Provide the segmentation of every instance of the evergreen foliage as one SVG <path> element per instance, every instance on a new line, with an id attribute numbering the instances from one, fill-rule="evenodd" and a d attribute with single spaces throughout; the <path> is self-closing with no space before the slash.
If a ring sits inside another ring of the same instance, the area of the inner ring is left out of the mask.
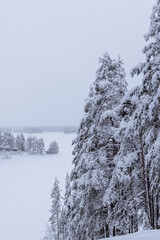
<path id="1" fill-rule="evenodd" d="M 57 143 L 58 142 L 54 141 L 50 143 L 47 153 L 50 154 L 57 154 L 59 152 L 59 148 Z"/>
<path id="2" fill-rule="evenodd" d="M 58 143 L 55 141 L 51 142 L 49 148 L 47 152 L 45 149 L 45 144 L 43 138 L 38 139 L 37 137 L 33 136 L 28 136 L 26 140 L 23 134 L 17 134 L 16 138 L 12 133 L 8 132 L 3 132 L 5 133 L 0 133 L 0 151 L 4 151 L 2 152 L 13 154 L 13 152 L 21 153 L 25 153 L 33 155 L 37 154 L 38 155 L 42 155 L 47 153 L 50 154 L 57 154 L 59 150 Z"/>
<path id="3" fill-rule="evenodd" d="M 74 168 L 71 174 L 72 188 L 72 209 L 70 218 L 69 233 L 69 238 L 74 239 L 84 239 L 98 237 L 103 237 L 108 228 L 106 221 L 107 210 L 103 205 L 103 197 L 105 189 L 109 183 L 114 166 L 113 159 L 118 150 L 118 143 L 114 136 L 115 131 L 118 126 L 119 122 L 117 118 L 116 113 L 113 109 L 118 105 L 125 93 L 126 89 L 125 73 L 123 67 L 123 63 L 120 58 L 117 60 L 112 60 L 107 53 L 100 60 L 100 67 L 96 74 L 96 79 L 92 87 L 91 87 L 89 96 L 85 106 L 85 115 L 81 122 L 77 137 L 74 142 L 75 147 L 73 153 L 75 156 L 73 162 Z"/>
<path id="4" fill-rule="evenodd" d="M 51 209 L 50 213 L 51 211 L 51 216 L 49 222 L 50 220 L 51 226 L 52 232 L 53 232 L 55 236 L 54 235 L 54 240 L 60 240 L 60 224 L 61 208 L 61 200 L 60 193 L 59 182 L 56 177 L 55 179 L 54 184 L 54 186 L 51 194 L 52 204 Z"/>
<path id="5" fill-rule="evenodd" d="M 157 0 L 157 4 L 153 8 L 149 33 L 145 35 L 145 39 L 150 43 L 142 50 L 146 57 L 145 62 L 140 64 L 131 71 L 132 76 L 142 74 L 142 81 L 141 85 L 128 92 L 126 88 L 125 74 L 122 61 L 119 57 L 118 60 L 111 59 L 107 52 L 100 60 L 100 66 L 96 74 L 96 79 L 90 89 L 89 96 L 85 103 L 84 112 L 84 116 L 80 124 L 76 138 L 73 142 L 74 148 L 73 168 L 70 177 L 67 174 L 66 183 L 66 191 L 64 199 L 64 206 L 61 212 L 61 224 L 60 237 L 67 240 L 90 240 L 131 233 L 138 231 L 138 229 L 160 229 L 160 0 Z M 57 203 L 53 201 L 52 209 L 57 209 L 60 217 L 60 206 L 56 207 Z"/>

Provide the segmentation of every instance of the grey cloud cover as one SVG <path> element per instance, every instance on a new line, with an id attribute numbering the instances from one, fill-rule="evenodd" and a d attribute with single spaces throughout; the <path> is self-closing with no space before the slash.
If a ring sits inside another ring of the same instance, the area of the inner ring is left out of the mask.
<path id="1" fill-rule="evenodd" d="M 38 0 L 0 0 L 0 29 L 1 33 L 0 42 L 0 107 L 1 110 L 0 126 L 55 125 L 78 124 L 83 114 L 83 110 L 84 100 L 88 94 L 90 85 L 94 80 L 96 71 L 98 67 L 98 59 L 102 56 L 104 52 L 108 51 L 111 56 L 115 58 L 119 55 L 124 59 L 129 85 L 129 89 L 140 83 L 139 79 L 131 79 L 129 75 L 130 69 L 144 59 L 141 51 L 145 43 L 143 36 L 148 30 L 150 21 L 151 10 L 156 1 L 152 0 L 85 0 L 50 0 L 46 1 Z"/>

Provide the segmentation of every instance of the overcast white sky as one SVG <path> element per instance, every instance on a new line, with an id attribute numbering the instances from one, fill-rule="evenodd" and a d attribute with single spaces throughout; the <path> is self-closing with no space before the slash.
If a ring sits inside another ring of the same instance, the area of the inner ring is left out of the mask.
<path id="1" fill-rule="evenodd" d="M 0 0 L 0 108 L 1 112 L 0 121 L 0 126 L 21 126 L 54 125 L 78 125 L 83 115 L 84 100 L 88 94 L 90 84 L 95 80 L 95 73 L 98 67 L 98 60 L 107 50 L 113 59 L 120 55 L 124 59 L 129 89 L 138 84 L 140 80 L 130 78 L 129 73 L 130 69 L 144 59 L 141 51 L 145 43 L 143 36 L 149 29 L 150 17 L 152 8 L 157 0 L 66 0 Z"/>

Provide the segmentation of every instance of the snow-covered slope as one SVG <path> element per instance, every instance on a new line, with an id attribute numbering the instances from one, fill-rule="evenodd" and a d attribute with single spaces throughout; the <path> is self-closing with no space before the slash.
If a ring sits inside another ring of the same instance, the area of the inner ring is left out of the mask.
<path id="1" fill-rule="evenodd" d="M 0 159 L 0 240 L 40 240 L 44 235 L 45 224 L 46 224 L 50 215 L 51 201 L 50 196 L 55 177 L 57 177 L 60 182 L 60 184 L 63 191 L 64 187 L 66 172 L 70 172 L 72 167 L 72 148 L 71 143 L 75 136 L 75 134 L 51 133 L 46 133 L 42 134 L 37 134 L 37 138 L 43 137 L 47 147 L 51 141 L 55 140 L 58 142 L 60 151 L 58 155 L 32 156 L 14 156 L 10 159 Z"/>
<path id="2" fill-rule="evenodd" d="M 152 230 L 148 231 L 142 231 L 132 234 L 121 236 L 116 237 L 112 238 L 107 238 L 108 240 L 112 239 L 115 240 L 160 240 L 160 230 Z M 102 239 L 100 240 L 104 240 L 106 239 Z"/>

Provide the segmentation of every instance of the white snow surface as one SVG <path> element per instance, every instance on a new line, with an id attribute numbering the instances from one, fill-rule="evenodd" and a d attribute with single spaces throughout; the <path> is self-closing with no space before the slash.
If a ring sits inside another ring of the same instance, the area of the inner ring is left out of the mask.
<path id="1" fill-rule="evenodd" d="M 59 180 L 62 191 L 63 194 L 64 191 L 66 172 L 70 172 L 72 168 L 72 148 L 71 144 L 73 139 L 75 138 L 75 134 L 53 133 L 45 133 L 41 134 L 32 134 L 38 138 L 43 137 L 45 142 L 46 147 L 48 147 L 51 141 L 56 140 L 59 146 L 59 155 L 29 156 L 14 156 L 10 159 L 0 159 L 0 240 L 39 240 L 44 236 L 45 226 L 50 216 L 51 200 L 50 196 L 55 177 Z"/>
<path id="2" fill-rule="evenodd" d="M 116 240 L 160 240 L 160 230 L 149 230 L 147 231 L 140 231 L 136 233 L 130 234 L 127 235 L 114 237 L 101 239 L 99 240 L 107 240 L 105 239 L 111 240 L 109 239 Z"/>

